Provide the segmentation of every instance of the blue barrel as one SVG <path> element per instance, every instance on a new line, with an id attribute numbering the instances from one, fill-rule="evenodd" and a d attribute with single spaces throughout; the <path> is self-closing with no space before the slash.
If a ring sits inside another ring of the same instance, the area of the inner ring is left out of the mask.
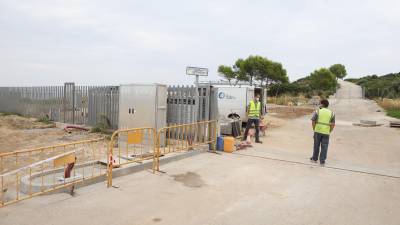
<path id="1" fill-rule="evenodd" d="M 218 136 L 220 137 L 217 137 L 217 150 L 222 151 L 224 150 L 224 138 L 222 136 Z"/>

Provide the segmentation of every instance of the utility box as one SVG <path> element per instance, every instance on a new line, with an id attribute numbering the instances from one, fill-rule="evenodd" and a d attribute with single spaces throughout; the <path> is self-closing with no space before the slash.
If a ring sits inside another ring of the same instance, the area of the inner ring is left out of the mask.
<path id="1" fill-rule="evenodd" d="M 130 84 L 128 85 L 121 85 L 119 89 L 119 117 L 118 128 L 121 129 L 148 127 L 159 129 L 167 126 L 167 86 L 160 84 Z"/>

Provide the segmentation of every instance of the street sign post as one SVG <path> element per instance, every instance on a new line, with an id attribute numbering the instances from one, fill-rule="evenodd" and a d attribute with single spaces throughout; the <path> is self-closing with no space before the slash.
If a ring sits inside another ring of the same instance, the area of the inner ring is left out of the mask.
<path id="1" fill-rule="evenodd" d="M 207 68 L 191 67 L 186 67 L 186 73 L 187 75 L 204 76 L 208 76 L 208 70 Z"/>
<path id="2" fill-rule="evenodd" d="M 187 66 L 189 67 L 186 67 L 186 75 L 192 75 L 196 76 L 196 86 L 198 86 L 199 80 L 199 76 L 208 76 L 208 68 L 191 67 Z"/>
<path id="3" fill-rule="evenodd" d="M 196 88 L 196 92 L 197 94 L 195 102 L 196 102 L 197 107 L 198 107 L 196 111 L 195 117 L 196 119 L 198 117 L 197 113 L 200 106 L 199 103 L 199 76 L 208 76 L 208 70 L 207 68 L 191 67 L 187 66 L 189 67 L 186 67 L 186 75 L 192 75 L 196 76 L 196 83 L 195 81 Z"/>

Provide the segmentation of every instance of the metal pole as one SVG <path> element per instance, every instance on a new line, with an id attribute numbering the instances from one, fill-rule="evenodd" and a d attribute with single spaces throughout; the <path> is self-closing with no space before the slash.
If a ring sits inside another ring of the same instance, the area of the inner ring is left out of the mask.
<path id="1" fill-rule="evenodd" d="M 66 95 L 67 83 L 64 83 L 63 94 L 62 105 L 63 103 L 63 121 L 65 124 L 66 120 Z"/>
<path id="2" fill-rule="evenodd" d="M 198 120 L 198 117 L 200 108 L 199 99 L 200 99 L 199 96 L 200 92 L 199 94 L 199 75 L 196 75 L 196 80 L 195 84 L 196 88 L 196 107 L 197 105 L 196 110 L 194 121 L 195 122 L 199 121 Z"/>
<path id="3" fill-rule="evenodd" d="M 75 106 L 76 108 L 75 103 L 75 83 L 70 84 L 72 85 L 72 124 L 75 124 Z"/>

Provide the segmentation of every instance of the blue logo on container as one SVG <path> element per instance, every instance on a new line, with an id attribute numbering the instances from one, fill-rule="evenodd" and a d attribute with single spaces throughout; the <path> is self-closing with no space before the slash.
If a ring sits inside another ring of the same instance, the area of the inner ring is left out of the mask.
<path id="1" fill-rule="evenodd" d="M 218 95 L 219 98 L 222 99 L 235 99 L 237 98 L 231 95 L 223 93 L 225 92 L 220 92 Z"/>

